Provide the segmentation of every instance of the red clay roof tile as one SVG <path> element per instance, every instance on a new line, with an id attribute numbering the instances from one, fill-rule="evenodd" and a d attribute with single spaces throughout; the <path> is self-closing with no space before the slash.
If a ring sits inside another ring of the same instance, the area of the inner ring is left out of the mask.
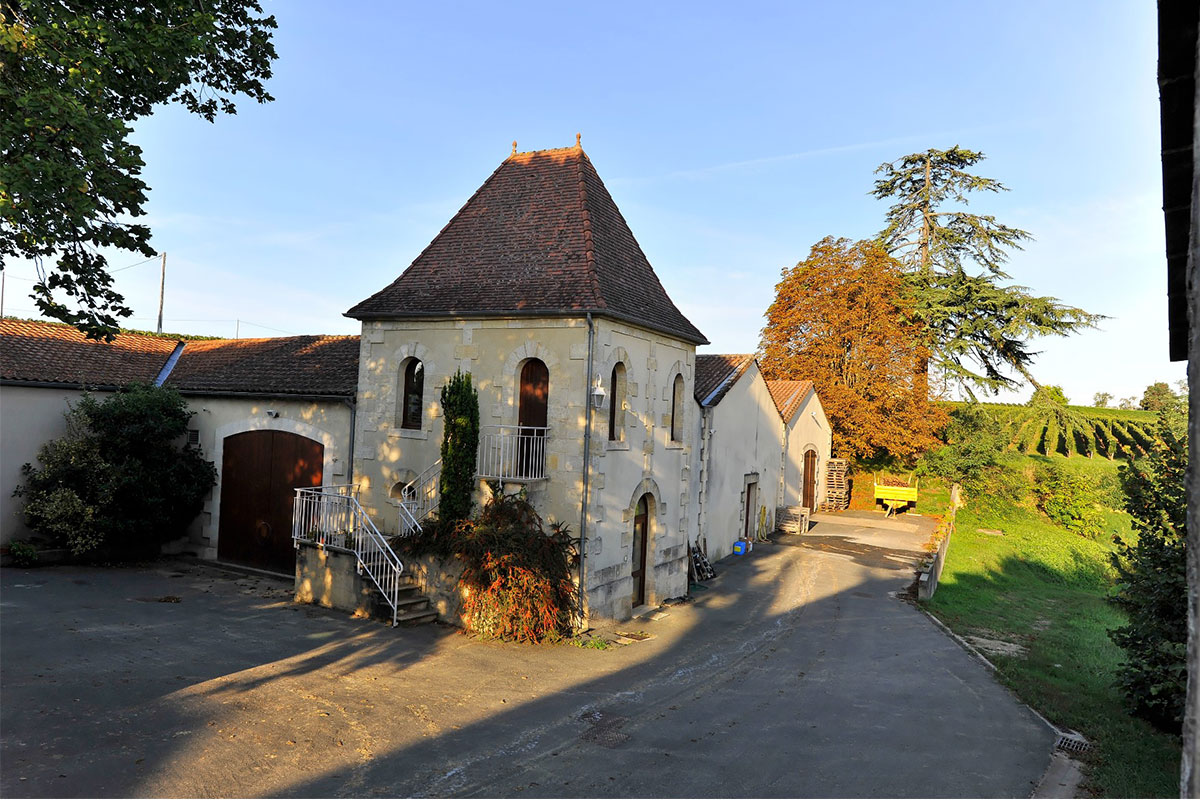
<path id="1" fill-rule="evenodd" d="M 790 423 L 792 419 L 799 410 L 802 402 L 813 385 L 811 381 L 803 380 L 768 380 L 766 383 L 777 408 L 784 421 Z"/>
<path id="2" fill-rule="evenodd" d="M 300 336 L 287 338 L 188 341 L 165 384 L 187 393 L 289 394 L 355 397 L 357 386 L 359 346 L 358 336 Z M 156 380 L 178 343 L 173 339 L 137 334 L 119 334 L 112 344 L 90 340 L 72 326 L 48 322 L 7 319 L 0 320 L 0 380 L 67 384 L 84 387 L 112 387 Z"/>
<path id="3" fill-rule="evenodd" d="M 165 384 L 187 393 L 289 394 L 355 397 L 358 377 L 359 336 L 297 336 L 279 338 L 201 341 L 189 342 Z"/>
<path id="4" fill-rule="evenodd" d="M 581 147 L 514 154 L 504 161 L 395 282 L 345 313 L 356 319 L 458 316 L 595 314 L 612 317 L 702 345 L 708 341 L 670 300 L 604 184 Z"/>
<path id="5" fill-rule="evenodd" d="M 697 402 L 708 407 L 716 406 L 755 360 L 754 354 L 698 354 L 696 358 L 695 371 L 694 396 Z"/>
<path id="6" fill-rule="evenodd" d="M 58 383 L 86 387 L 113 387 L 135 382 L 151 382 L 155 380 L 178 343 L 173 339 L 133 334 L 120 334 L 110 343 L 87 339 L 78 329 L 66 324 L 6 318 L 0 320 L 0 380 Z"/>

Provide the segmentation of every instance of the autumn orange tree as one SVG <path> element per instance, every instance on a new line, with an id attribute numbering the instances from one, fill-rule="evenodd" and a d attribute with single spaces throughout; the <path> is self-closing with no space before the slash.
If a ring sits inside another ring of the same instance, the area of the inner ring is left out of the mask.
<path id="1" fill-rule="evenodd" d="M 835 453 L 843 457 L 874 457 L 887 453 L 906 460 L 936 445 L 935 434 L 947 423 L 945 412 L 929 401 L 927 379 L 917 365 L 928 359 L 920 324 L 915 321 L 902 267 L 879 243 L 827 237 L 813 247 L 807 259 L 783 272 L 762 333 L 760 364 L 768 379 L 812 380 L 831 423 Z"/>

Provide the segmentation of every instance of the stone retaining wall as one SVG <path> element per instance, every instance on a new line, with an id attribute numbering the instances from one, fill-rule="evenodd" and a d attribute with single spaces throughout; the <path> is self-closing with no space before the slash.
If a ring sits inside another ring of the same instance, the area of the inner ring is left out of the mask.
<path id="1" fill-rule="evenodd" d="M 942 572 L 954 530 L 957 509 L 963 504 L 961 497 L 961 487 L 957 484 L 952 484 L 950 498 L 950 504 L 943 526 L 943 534 L 933 558 L 923 568 L 918 579 L 918 600 L 925 601 L 931 599 L 935 592 Z"/>

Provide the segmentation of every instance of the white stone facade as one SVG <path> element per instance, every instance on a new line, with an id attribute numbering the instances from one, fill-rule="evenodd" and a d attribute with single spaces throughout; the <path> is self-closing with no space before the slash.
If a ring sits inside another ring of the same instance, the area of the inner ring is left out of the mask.
<path id="1" fill-rule="evenodd" d="M 479 398 L 481 426 L 517 424 L 520 372 L 528 359 L 539 358 L 549 371 L 546 449 L 547 479 L 522 483 L 543 519 L 566 522 L 577 536 L 582 526 L 585 430 L 590 398 L 598 382 L 607 394 L 602 407 L 593 409 L 583 571 L 588 612 L 592 618 L 628 618 L 632 610 L 631 557 L 634 509 L 644 493 L 653 497 L 648 534 L 645 600 L 649 605 L 686 594 L 690 494 L 689 480 L 694 424 L 685 417 L 679 442 L 671 439 L 672 392 L 677 375 L 682 381 L 682 413 L 695 415 L 692 393 L 694 346 L 668 336 L 604 318 L 593 319 L 591 372 L 588 368 L 588 323 L 586 318 L 547 318 L 364 321 L 361 342 L 354 473 L 364 508 L 382 530 L 395 533 L 399 527 L 394 498 L 398 488 L 438 461 L 442 436 L 440 390 L 458 369 L 471 374 Z M 420 359 L 425 370 L 420 429 L 401 428 L 399 413 L 404 368 L 411 357 Z M 614 400 L 608 378 L 619 361 L 625 370 L 618 439 L 609 441 L 609 406 Z M 476 499 L 482 501 L 485 490 L 482 485 Z"/>
<path id="2" fill-rule="evenodd" d="M 700 512 L 698 535 L 711 561 L 731 554 L 735 541 L 745 536 L 764 535 L 772 530 L 776 507 L 784 504 L 783 468 L 784 462 L 785 425 L 756 364 L 752 363 L 716 405 L 704 408 L 697 404 L 698 418 L 696 425 L 702 443 L 698 479 L 692 485 Z"/>

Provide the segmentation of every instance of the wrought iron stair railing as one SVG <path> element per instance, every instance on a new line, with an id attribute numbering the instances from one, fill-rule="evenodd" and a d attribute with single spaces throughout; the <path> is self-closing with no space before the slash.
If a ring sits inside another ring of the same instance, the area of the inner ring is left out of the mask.
<path id="1" fill-rule="evenodd" d="M 358 502 L 356 484 L 345 484 L 296 489 L 293 518 L 293 539 L 297 547 L 304 541 L 347 549 L 355 554 L 358 574 L 368 576 L 392 610 L 392 626 L 398 625 L 399 597 L 404 566 L 385 538 L 379 531 Z M 419 530 L 419 524 L 414 519 L 411 524 Z"/>

